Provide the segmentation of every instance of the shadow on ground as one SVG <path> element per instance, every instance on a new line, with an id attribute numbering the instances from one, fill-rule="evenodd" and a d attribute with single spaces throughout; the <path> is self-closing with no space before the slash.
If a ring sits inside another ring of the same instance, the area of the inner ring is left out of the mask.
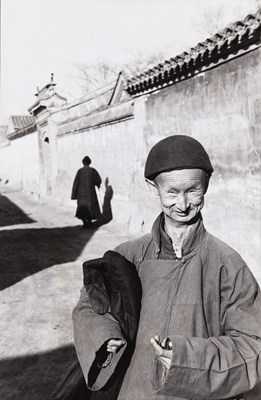
<path id="1" fill-rule="evenodd" d="M 29 276 L 52 266 L 75 261 L 79 256 L 87 243 L 100 226 L 109 223 L 112 219 L 111 202 L 113 191 L 107 180 L 106 188 L 100 220 L 95 223 L 93 229 L 83 230 L 81 226 L 50 228 L 4 229 L 0 230 L 0 291 L 11 286 Z M 71 369 L 77 359 L 74 346 L 68 345 L 49 352 L 32 355 L 27 355 L 0 360 L 0 398 L 4 400 L 49 400 L 53 399 L 53 394 Z M 4 227 L 19 224 L 27 224 L 34 221 L 6 197 L 0 195 L 0 226 Z M 86 400 L 86 397 L 82 398 L 75 392 L 77 400 Z"/>
<path id="2" fill-rule="evenodd" d="M 35 222 L 34 220 L 30 218 L 27 214 L 11 201 L 7 197 L 0 194 L 0 227 L 11 226 L 9 225 L 26 224 Z"/>
<path id="3" fill-rule="evenodd" d="M 112 188 L 109 184 L 108 178 L 106 178 L 106 191 L 104 196 L 102 213 L 100 219 L 93 224 L 93 229 L 83 230 L 78 226 L 54 228 L 0 230 L 0 290 L 7 288 L 27 277 L 51 266 L 75 261 L 81 253 L 83 249 L 94 233 L 100 226 L 108 223 L 112 220 L 111 201 L 113 194 Z M 5 196 L 0 195 L 0 227 L 21 224 L 27 224 L 35 221 L 31 218 Z"/>
<path id="4" fill-rule="evenodd" d="M 71 262 L 75 261 L 82 251 L 84 247 L 94 233 L 96 229 L 86 230 L 82 230 L 80 226 L 73 226 L 73 227 L 29 229 L 17 229 L 0 231 L 0 291 L 14 284 L 31 275 L 54 265 Z"/>
<path id="5" fill-rule="evenodd" d="M 12 400 L 16 399 L 23 400 L 48 400 L 52 399 L 52 392 L 56 389 L 57 385 L 64 377 L 66 371 L 72 366 L 76 359 L 75 346 L 69 345 L 52 351 L 41 354 L 31 355 L 9 359 L 4 359 L 0 361 L 0 374 L 1 378 L 0 387 L 0 397 L 4 400 Z"/>

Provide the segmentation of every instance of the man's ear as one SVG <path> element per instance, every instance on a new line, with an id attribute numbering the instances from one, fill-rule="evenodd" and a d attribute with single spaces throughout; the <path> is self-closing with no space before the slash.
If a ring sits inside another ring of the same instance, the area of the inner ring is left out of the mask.
<path id="1" fill-rule="evenodd" d="M 206 173 L 205 176 L 205 192 L 203 193 L 206 193 L 208 189 L 209 183 L 209 182 L 211 175 L 210 175 Z"/>
<path id="2" fill-rule="evenodd" d="M 154 197 L 159 197 L 158 189 L 157 188 L 154 182 L 147 179 L 146 180 L 147 186 L 149 191 L 152 195 Z"/>

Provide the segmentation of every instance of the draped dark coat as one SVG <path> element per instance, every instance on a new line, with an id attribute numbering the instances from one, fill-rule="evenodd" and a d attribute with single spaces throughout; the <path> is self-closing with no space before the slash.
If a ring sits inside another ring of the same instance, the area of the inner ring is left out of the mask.
<path id="1" fill-rule="evenodd" d="M 83 220 L 87 219 L 91 220 L 96 219 L 100 216 L 100 209 L 95 188 L 95 186 L 100 187 L 101 182 L 101 178 L 98 172 L 93 168 L 87 165 L 78 170 L 73 183 L 71 199 L 73 200 L 77 199 L 77 206 L 76 217 Z"/>
<path id="2" fill-rule="evenodd" d="M 111 251 L 107 251 L 102 258 L 87 261 L 83 264 L 84 280 L 84 290 L 90 300 L 90 311 L 93 316 L 93 321 L 95 333 L 93 338 L 88 336 L 87 330 L 79 339 L 81 342 L 80 347 L 82 346 L 88 351 L 77 355 L 84 366 L 84 371 L 89 370 L 88 376 L 85 376 L 88 385 L 92 387 L 100 373 L 107 383 L 99 390 L 88 390 L 79 362 L 76 362 L 70 369 L 67 375 L 55 392 L 52 399 L 59 400 L 116 400 L 126 371 L 130 362 L 134 349 L 139 320 L 141 301 L 141 283 L 135 265 L 118 253 Z M 119 359 L 116 354 L 111 361 L 107 350 L 107 342 L 110 338 L 110 331 L 104 330 L 101 338 L 97 333 L 94 325 L 103 319 L 105 313 L 111 320 L 119 324 L 121 332 L 126 340 L 124 353 Z M 113 370 L 115 366 L 115 372 L 110 376 L 111 367 L 102 368 L 98 366 L 103 363 L 108 359 Z M 99 349 L 92 345 L 93 342 L 102 344 Z M 78 330 L 77 326 L 74 330 Z"/>

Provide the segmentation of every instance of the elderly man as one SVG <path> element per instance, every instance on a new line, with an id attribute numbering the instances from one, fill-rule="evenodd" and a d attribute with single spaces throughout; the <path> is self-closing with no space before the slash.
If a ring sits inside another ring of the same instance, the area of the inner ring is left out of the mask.
<path id="1" fill-rule="evenodd" d="M 261 378 L 261 298 L 258 284 L 240 255 L 224 243 L 207 232 L 204 227 L 201 214 L 205 195 L 213 169 L 206 151 L 198 141 L 186 135 L 174 135 L 161 140 L 150 150 L 145 167 L 145 178 L 159 196 L 162 211 L 154 223 L 151 233 L 119 245 L 115 250 L 136 266 L 142 285 L 142 302 L 135 350 L 118 395 L 118 400 L 216 399 L 238 398 L 261 400 L 260 384 Z M 117 322 L 109 313 L 95 317 L 89 303 L 87 293 L 83 287 L 80 300 L 73 313 L 76 349 L 87 384 L 93 390 L 101 390 L 113 373 L 128 344 Z M 90 374 L 85 360 L 91 352 L 97 351 L 104 344 L 99 342 L 101 337 L 107 340 L 107 350 L 111 355 L 102 366 L 95 382 L 89 383 Z"/>

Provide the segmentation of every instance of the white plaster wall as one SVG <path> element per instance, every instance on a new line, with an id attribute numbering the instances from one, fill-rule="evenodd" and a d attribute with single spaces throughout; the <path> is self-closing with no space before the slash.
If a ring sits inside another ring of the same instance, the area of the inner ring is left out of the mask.
<path id="1" fill-rule="evenodd" d="M 1 148 L 0 157 L 0 176 L 1 182 L 4 182 L 6 186 L 10 186 L 11 188 L 20 190 L 22 187 L 22 161 L 21 144 L 21 140 L 10 141 L 10 145 L 4 148 Z"/>
<path id="2" fill-rule="evenodd" d="M 27 135 L 20 139 L 21 143 L 22 165 L 22 180 L 23 190 L 30 193 L 35 194 L 39 194 L 39 156 L 38 139 L 38 135 L 36 131 L 34 133 Z"/>
<path id="3" fill-rule="evenodd" d="M 9 146 L 0 149 L 0 177 L 2 183 L 9 182 L 5 184 L 13 189 L 21 190 L 21 189 L 27 192 L 38 193 L 39 189 L 39 159 L 38 140 L 37 133 L 35 132 L 11 141 Z"/>

